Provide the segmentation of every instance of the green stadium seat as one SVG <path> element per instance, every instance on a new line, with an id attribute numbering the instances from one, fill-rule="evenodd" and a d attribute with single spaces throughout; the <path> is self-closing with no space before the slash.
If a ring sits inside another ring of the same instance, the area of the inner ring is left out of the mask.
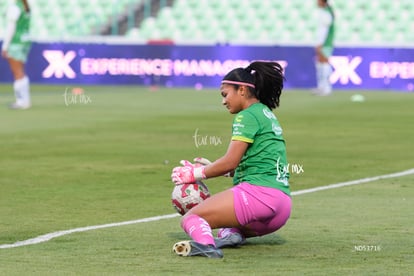
<path id="1" fill-rule="evenodd" d="M 235 41 L 239 42 L 256 40 L 268 42 L 299 43 L 313 43 L 316 33 L 316 2 L 299 0 L 174 0 L 172 7 L 165 7 L 153 18 L 144 20 L 139 27 L 127 32 L 127 36 L 143 39 L 157 39 L 168 36 L 186 43 L 197 42 L 228 42 Z M 331 2 L 335 9 L 337 26 L 336 39 L 337 45 L 343 42 L 374 43 L 413 43 L 413 21 L 414 0 L 400 0 L 396 1 L 384 0 L 361 1 L 357 0 L 338 0 Z M 83 36 L 91 34 L 102 25 L 111 24 L 111 19 L 126 11 L 145 0 L 32 0 L 33 20 L 32 32 L 41 36 L 54 37 L 58 38 L 62 36 Z M 4 11 L 7 1 L 0 1 L 0 11 Z M 0 17 L 0 24 L 4 27 L 4 17 Z"/>

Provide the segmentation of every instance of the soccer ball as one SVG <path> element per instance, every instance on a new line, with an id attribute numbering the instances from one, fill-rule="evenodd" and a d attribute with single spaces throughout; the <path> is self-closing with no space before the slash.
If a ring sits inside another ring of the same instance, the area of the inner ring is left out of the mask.
<path id="1" fill-rule="evenodd" d="M 195 182 L 197 183 L 189 184 L 184 184 L 175 186 L 172 192 L 172 205 L 179 214 L 183 215 L 189 211 L 189 210 L 197 205 L 202 202 L 210 196 L 210 194 L 206 185 L 200 181 Z"/>

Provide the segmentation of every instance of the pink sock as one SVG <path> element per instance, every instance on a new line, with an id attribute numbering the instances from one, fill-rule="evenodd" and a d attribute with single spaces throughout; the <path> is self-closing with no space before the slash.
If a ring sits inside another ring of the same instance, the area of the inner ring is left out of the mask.
<path id="1" fill-rule="evenodd" d="M 207 244 L 215 245 L 214 239 L 212 234 L 212 230 L 210 226 L 207 222 L 207 221 L 202 218 L 198 216 L 193 214 L 193 215 L 186 216 L 182 219 L 181 224 L 182 227 L 187 234 L 195 241 L 202 244 L 209 245 Z"/>

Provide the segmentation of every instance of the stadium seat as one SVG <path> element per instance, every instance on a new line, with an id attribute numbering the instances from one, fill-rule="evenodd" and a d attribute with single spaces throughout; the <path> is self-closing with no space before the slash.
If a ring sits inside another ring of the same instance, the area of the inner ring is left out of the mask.
<path id="1" fill-rule="evenodd" d="M 288 0 L 174 0 L 172 7 L 163 7 L 155 17 L 146 18 L 137 26 L 132 26 L 132 30 L 126 32 L 126 36 L 145 41 L 153 39 L 168 38 L 187 43 L 207 43 L 226 42 L 249 43 L 253 40 L 266 43 L 290 43 L 311 44 L 315 42 L 316 20 L 316 1 Z M 401 0 L 397 1 L 381 0 L 364 1 L 356 0 L 337 0 L 332 2 L 336 15 L 336 44 L 347 43 L 414 43 L 412 32 L 413 21 L 414 0 Z M 103 25 L 111 24 L 111 20 L 128 11 L 129 5 L 137 5 L 145 0 L 108 0 L 104 1 L 96 0 L 31 0 L 33 14 L 32 18 L 32 36 L 37 37 L 59 38 L 63 36 L 84 36 L 91 35 Z M 8 1 L 0 1 L 0 11 L 4 13 Z M 5 18 L 0 16 L 0 26 L 5 24 Z M 0 35 L 4 30 L 0 27 Z"/>

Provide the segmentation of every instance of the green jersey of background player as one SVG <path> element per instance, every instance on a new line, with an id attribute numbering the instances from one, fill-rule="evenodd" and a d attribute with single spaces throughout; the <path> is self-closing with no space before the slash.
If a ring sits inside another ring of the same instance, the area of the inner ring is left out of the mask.
<path id="1" fill-rule="evenodd" d="M 31 42 L 29 37 L 30 19 L 30 13 L 26 13 L 24 5 L 22 1 L 17 1 L 15 7 L 18 7 L 19 12 L 12 12 L 12 15 L 8 15 L 15 19 L 17 18 L 15 32 L 11 39 L 10 44 L 8 48 L 8 54 L 9 56 L 21 61 L 26 62 L 27 57 L 31 46 Z"/>
<path id="2" fill-rule="evenodd" d="M 332 90 L 331 84 L 329 79 L 332 72 L 332 69 L 329 63 L 329 59 L 333 52 L 334 46 L 335 25 L 334 22 L 335 18 L 333 8 L 329 5 L 328 0 L 317 0 L 318 10 L 318 34 L 316 46 L 316 64 L 317 85 L 316 94 L 325 96 L 331 94 Z"/>
<path id="3" fill-rule="evenodd" d="M 3 39 L 1 55 L 8 61 L 14 80 L 13 86 L 16 100 L 10 107 L 14 109 L 25 109 L 29 108 L 31 104 L 30 95 L 30 88 L 29 79 L 25 72 L 24 68 L 31 46 L 31 42 L 29 37 L 30 19 L 30 8 L 27 0 L 14 0 L 9 3 L 7 10 L 6 19 L 7 24 L 5 30 L 5 34 Z"/>

